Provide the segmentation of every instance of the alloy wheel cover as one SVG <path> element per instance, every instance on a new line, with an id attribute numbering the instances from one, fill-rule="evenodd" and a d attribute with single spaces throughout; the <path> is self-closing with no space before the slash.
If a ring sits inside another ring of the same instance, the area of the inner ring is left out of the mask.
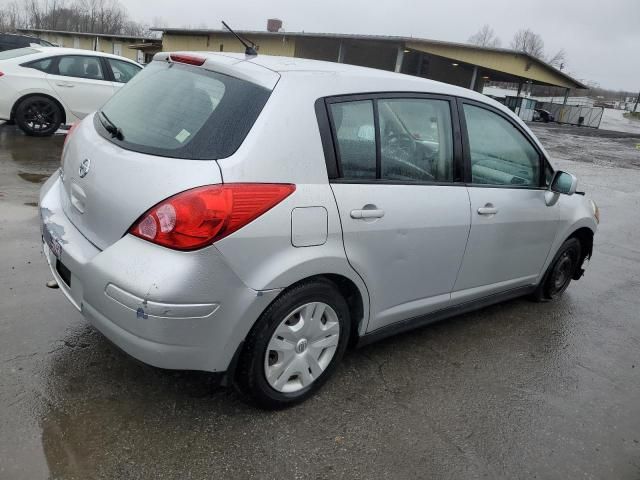
<path id="1" fill-rule="evenodd" d="M 338 346 L 340 337 L 340 324 L 335 310 L 327 304 L 322 302 L 311 302 L 296 308 L 283 319 L 274 332 L 267 346 L 264 361 L 264 371 L 267 382 L 274 390 L 284 393 L 293 393 L 306 388 L 318 379 L 329 365 L 334 356 Z"/>

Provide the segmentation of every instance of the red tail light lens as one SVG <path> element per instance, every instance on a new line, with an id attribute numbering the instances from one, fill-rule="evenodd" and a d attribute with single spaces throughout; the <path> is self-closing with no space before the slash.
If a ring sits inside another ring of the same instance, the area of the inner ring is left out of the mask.
<path id="1" fill-rule="evenodd" d="M 163 201 L 141 216 L 130 229 L 129 233 L 153 243 L 177 250 L 193 250 L 207 246 L 231 234 L 249 223 L 275 206 L 295 191 L 295 185 L 289 184 L 227 184 L 200 187 L 180 193 Z"/>
<path id="2" fill-rule="evenodd" d="M 4 76 L 4 73 L 0 71 L 0 77 Z"/>
<path id="3" fill-rule="evenodd" d="M 78 122 L 74 122 L 70 127 L 65 136 L 64 140 L 63 145 L 65 145 L 69 139 Z"/>
<path id="4" fill-rule="evenodd" d="M 64 161 L 65 155 L 66 145 L 73 131 L 78 124 L 78 122 L 74 122 L 70 127 L 66 134 L 64 139 L 62 152 L 61 157 L 61 166 L 63 170 L 64 168 Z"/>
<path id="5" fill-rule="evenodd" d="M 193 55 L 185 54 L 170 54 L 170 59 L 174 62 L 187 64 L 191 65 L 200 66 L 204 64 L 206 60 L 206 58 Z"/>

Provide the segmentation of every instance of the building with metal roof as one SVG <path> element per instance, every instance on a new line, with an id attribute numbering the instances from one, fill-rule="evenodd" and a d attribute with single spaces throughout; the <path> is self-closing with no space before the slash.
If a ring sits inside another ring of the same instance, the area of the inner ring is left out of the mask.
<path id="1" fill-rule="evenodd" d="M 481 92 L 486 82 L 506 82 L 518 85 L 519 89 L 528 84 L 561 87 L 566 98 L 570 89 L 587 89 L 584 84 L 541 60 L 523 52 L 508 49 L 484 47 L 466 44 L 402 36 L 367 35 L 273 31 L 253 31 L 245 30 L 237 32 L 257 44 L 259 53 L 331 61 L 389 70 L 432 79 L 472 89 Z M 244 46 L 227 30 L 212 29 L 156 28 L 150 30 L 162 33 L 162 40 L 129 36 L 21 28 L 20 32 L 31 34 L 62 46 L 113 53 L 145 63 L 158 51 L 201 51 L 244 52 Z"/>
<path id="2" fill-rule="evenodd" d="M 522 86 L 528 84 L 551 86 L 564 88 L 566 94 L 572 89 L 587 89 L 584 84 L 545 62 L 526 53 L 509 49 L 482 47 L 473 45 L 402 36 L 363 35 L 328 33 L 249 31 L 236 32 L 257 44 L 259 53 L 332 61 L 389 70 L 432 79 L 476 90 L 481 92 L 486 82 L 508 82 Z M 168 28 L 151 29 L 162 33 L 162 51 L 178 51 L 185 50 L 243 52 L 245 47 L 227 30 Z"/>
<path id="3" fill-rule="evenodd" d="M 145 63 L 154 54 L 161 50 L 161 41 L 156 39 L 135 36 L 65 31 L 38 29 L 18 29 L 18 32 L 31 35 L 48 41 L 62 47 L 72 48 L 76 48 L 120 55 L 141 63 Z"/>

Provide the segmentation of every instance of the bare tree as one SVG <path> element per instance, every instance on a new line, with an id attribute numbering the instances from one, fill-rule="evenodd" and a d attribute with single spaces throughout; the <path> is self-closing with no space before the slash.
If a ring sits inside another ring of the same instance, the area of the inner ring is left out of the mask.
<path id="1" fill-rule="evenodd" d="M 532 56 L 545 61 L 544 42 L 540 35 L 528 29 L 520 29 L 515 35 L 510 45 L 512 49 L 524 52 Z"/>
<path id="2" fill-rule="evenodd" d="M 515 35 L 510 45 L 512 49 L 524 52 L 545 62 L 561 70 L 566 69 L 566 51 L 562 48 L 552 55 L 548 56 L 545 54 L 544 45 L 544 41 L 540 35 L 528 29 L 520 29 Z"/>
<path id="3" fill-rule="evenodd" d="M 164 17 L 158 16 L 154 16 L 151 23 L 153 29 L 154 28 L 161 28 L 168 27 L 168 23 L 166 19 Z"/>
<path id="4" fill-rule="evenodd" d="M 61 29 L 59 24 L 62 18 L 62 13 L 65 8 L 65 0 L 50 0 L 47 5 L 48 9 L 49 24 L 51 25 L 51 29 L 57 30 Z"/>
<path id="5" fill-rule="evenodd" d="M 5 31 L 11 31 L 15 29 L 15 25 L 12 25 L 9 16 L 8 12 L 4 11 L 5 10 L 0 10 L 0 31 L 4 32 Z"/>
<path id="6" fill-rule="evenodd" d="M 493 29 L 486 23 L 480 30 L 473 35 L 468 38 L 468 43 L 480 46 L 487 47 L 500 47 L 501 41 L 496 35 Z"/>
<path id="7" fill-rule="evenodd" d="M 5 31 L 12 31 L 18 28 L 27 28 L 113 34 L 123 34 L 135 36 L 142 36 L 148 33 L 142 24 L 133 21 L 129 18 L 126 10 L 118 0 L 14 0 L 3 8 L 0 8 L 0 30 Z"/>
<path id="8" fill-rule="evenodd" d="M 561 70 L 565 69 L 566 57 L 566 53 L 564 49 L 560 49 L 557 53 L 547 58 L 547 63 Z"/>
<path id="9" fill-rule="evenodd" d="M 27 0 L 24 5 L 24 9 L 28 24 L 28 27 L 33 28 L 39 29 L 43 28 L 42 18 L 44 15 L 44 10 L 42 5 L 39 0 Z"/>
<path id="10" fill-rule="evenodd" d="M 141 37 L 145 36 L 148 31 L 150 27 L 149 26 L 135 21 L 127 20 L 124 24 L 121 30 L 121 34 L 130 36 L 135 37 Z"/>
<path id="11" fill-rule="evenodd" d="M 13 1 L 7 6 L 6 11 L 8 15 L 9 20 L 14 29 L 24 24 L 24 16 L 20 6 L 17 1 Z"/>

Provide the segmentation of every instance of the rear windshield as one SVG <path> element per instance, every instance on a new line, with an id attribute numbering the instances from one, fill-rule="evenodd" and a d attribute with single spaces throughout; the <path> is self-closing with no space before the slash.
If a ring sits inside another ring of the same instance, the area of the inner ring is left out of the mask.
<path id="1" fill-rule="evenodd" d="M 0 60 L 6 60 L 34 54 L 41 53 L 37 50 L 32 48 L 19 48 L 5 51 L 0 53 Z"/>
<path id="2" fill-rule="evenodd" d="M 101 111 L 96 114 L 94 121 L 97 130 L 102 136 L 126 149 L 159 156 L 199 160 L 224 158 L 233 154 L 244 140 L 270 95 L 269 90 L 249 82 L 201 68 L 166 62 L 156 61 L 148 65 L 105 104 Z M 118 128 L 121 135 L 114 135 L 114 128 Z"/>

